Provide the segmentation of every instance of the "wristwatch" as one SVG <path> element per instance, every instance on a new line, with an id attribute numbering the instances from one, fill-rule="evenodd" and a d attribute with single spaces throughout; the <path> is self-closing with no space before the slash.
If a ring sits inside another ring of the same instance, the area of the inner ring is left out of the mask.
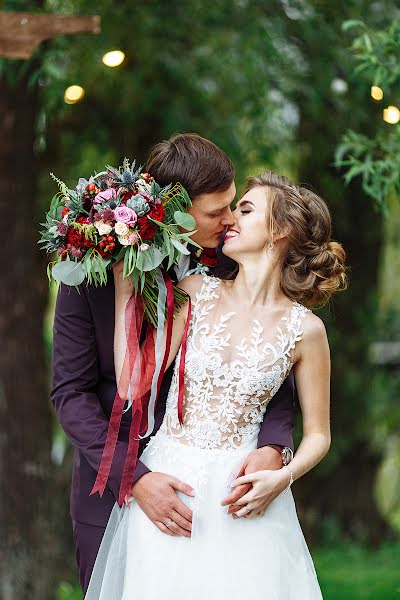
<path id="1" fill-rule="evenodd" d="M 283 466 L 287 466 L 291 461 L 293 458 L 293 453 L 292 449 L 288 447 L 284 447 L 277 445 L 270 444 L 268 445 L 281 453 L 282 461 Z"/>
<path id="2" fill-rule="evenodd" d="M 293 452 L 291 448 L 287 447 L 283 447 L 281 452 L 282 460 L 283 465 L 286 466 L 292 461 L 293 457 Z"/>

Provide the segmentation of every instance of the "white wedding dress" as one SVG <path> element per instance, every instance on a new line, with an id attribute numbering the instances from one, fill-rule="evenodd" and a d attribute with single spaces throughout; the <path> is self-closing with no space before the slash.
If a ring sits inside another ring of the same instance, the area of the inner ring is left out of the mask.
<path id="1" fill-rule="evenodd" d="M 232 490 L 228 487 L 249 452 L 256 448 L 259 429 L 268 403 L 292 368 L 294 348 L 302 335 L 302 322 L 309 310 L 295 301 L 287 314 L 274 323 L 266 321 L 265 316 L 255 308 L 253 315 L 238 315 L 235 311 L 220 314 L 218 301 L 224 285 L 220 279 L 204 275 L 201 289 L 194 301 L 188 336 L 185 373 L 184 423 L 179 425 L 177 409 L 179 354 L 167 402 L 166 412 L 162 426 L 144 450 L 141 459 L 152 471 L 167 473 L 191 485 L 195 491 L 195 497 L 178 494 L 193 511 L 192 538 L 171 537 L 159 531 L 133 500 L 129 507 L 115 505 L 101 545 L 85 600 L 318 600 L 322 598 L 312 560 L 299 524 L 291 491 L 276 498 L 262 517 L 233 519 L 219 503 Z"/>

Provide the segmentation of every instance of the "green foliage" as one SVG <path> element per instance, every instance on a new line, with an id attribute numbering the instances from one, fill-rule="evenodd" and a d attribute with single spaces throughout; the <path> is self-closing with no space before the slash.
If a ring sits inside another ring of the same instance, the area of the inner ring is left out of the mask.
<path id="1" fill-rule="evenodd" d="M 85 270 L 82 263 L 70 260 L 65 260 L 65 261 L 56 263 L 53 267 L 51 273 L 53 279 L 57 281 L 62 282 L 66 285 L 73 286 L 78 286 L 84 281 L 85 277 Z"/>
<path id="2" fill-rule="evenodd" d="M 361 177 L 363 189 L 368 196 L 374 200 L 376 206 L 383 214 L 388 215 L 387 202 L 389 195 L 393 192 L 398 195 L 400 191 L 400 160 L 399 156 L 400 138 L 400 132 L 399 125 L 393 126 L 382 124 L 382 129 L 373 137 L 347 130 L 336 150 L 335 166 L 346 169 L 345 180 L 347 184 L 357 177 Z M 366 22 L 352 20 L 344 22 L 343 29 L 347 31 L 357 28 L 362 31 L 353 41 L 351 47 L 355 61 L 359 63 L 354 70 L 354 76 L 362 73 L 370 85 L 378 85 L 384 88 L 385 97 L 390 94 L 390 88 L 398 85 L 400 78 L 400 19 L 398 16 L 384 28 L 376 29 L 367 26 Z"/>
<path id="3" fill-rule="evenodd" d="M 346 170 L 344 175 L 345 183 L 348 184 L 357 176 L 361 177 L 363 188 L 366 194 L 375 201 L 375 206 L 387 216 L 388 212 L 387 199 L 392 192 L 400 196 L 400 130 L 398 126 L 389 132 L 385 130 L 378 133 L 374 139 L 362 134 L 349 130 L 343 135 L 341 143 L 337 147 L 335 155 L 335 166 Z"/>
<path id="4" fill-rule="evenodd" d="M 351 49 L 357 62 L 359 63 L 354 72 L 357 75 L 361 73 L 374 85 L 386 88 L 395 85 L 400 81 L 399 49 L 400 51 L 400 18 L 395 18 L 386 28 L 380 29 L 370 28 L 366 22 L 359 20 L 349 20 L 344 22 L 342 26 L 344 31 L 355 30 L 359 29 L 360 33 L 353 41 Z"/>

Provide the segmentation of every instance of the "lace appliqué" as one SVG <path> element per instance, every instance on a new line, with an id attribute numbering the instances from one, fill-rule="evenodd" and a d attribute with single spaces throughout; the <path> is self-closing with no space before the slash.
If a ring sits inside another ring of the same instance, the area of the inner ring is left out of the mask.
<path id="1" fill-rule="evenodd" d="M 264 328 L 258 320 L 253 320 L 253 327 L 249 338 L 244 337 L 235 347 L 234 360 L 224 360 L 224 352 L 231 347 L 232 334 L 228 326 L 235 313 L 231 312 L 222 315 L 214 325 L 209 316 L 219 298 L 220 279 L 203 274 L 203 284 L 192 305 L 192 316 L 189 326 L 185 370 L 184 425 L 179 424 L 177 409 L 179 352 L 168 397 L 165 417 L 160 431 L 175 438 L 186 444 L 208 449 L 235 448 L 257 435 L 268 403 L 279 389 L 292 367 L 295 344 L 302 339 L 302 320 L 309 309 L 294 301 L 288 315 L 281 318 L 277 325 L 275 339 L 267 342 L 263 339 Z"/>

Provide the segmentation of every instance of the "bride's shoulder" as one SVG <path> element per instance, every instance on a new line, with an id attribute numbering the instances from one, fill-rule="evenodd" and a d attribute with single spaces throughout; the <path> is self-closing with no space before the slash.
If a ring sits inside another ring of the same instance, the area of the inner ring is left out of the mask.
<path id="1" fill-rule="evenodd" d="M 303 336 L 302 334 L 303 346 L 305 342 L 306 343 L 321 343 L 327 340 L 327 334 L 325 325 L 322 319 L 309 309 L 304 312 L 304 317 L 302 321 L 302 328 Z"/>
<path id="2" fill-rule="evenodd" d="M 219 284 L 221 280 L 219 278 L 205 274 L 194 274 L 186 277 L 178 284 L 178 287 L 184 290 L 193 300 L 200 293 L 205 286 L 211 286 L 215 287 Z"/>

